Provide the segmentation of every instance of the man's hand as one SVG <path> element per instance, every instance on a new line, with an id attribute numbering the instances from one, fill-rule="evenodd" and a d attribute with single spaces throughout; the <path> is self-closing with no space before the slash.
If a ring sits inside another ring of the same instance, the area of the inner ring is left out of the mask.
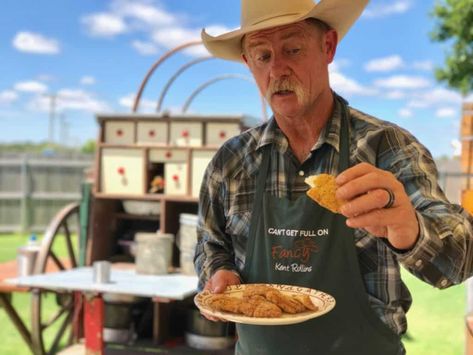
<path id="1" fill-rule="evenodd" d="M 337 176 L 336 181 L 338 188 L 336 194 L 337 198 L 347 201 L 341 208 L 341 212 L 347 219 L 347 226 L 354 228 L 361 228 L 378 237 L 385 237 L 394 248 L 402 250 L 407 250 L 413 247 L 417 240 L 419 232 L 419 227 L 414 208 L 402 185 L 392 173 L 377 168 L 367 163 L 360 163 L 346 170 Z M 394 198 L 393 204 L 389 208 L 385 208 L 391 196 L 387 190 L 391 191 Z"/>
<path id="2" fill-rule="evenodd" d="M 240 284 L 241 281 L 238 275 L 233 271 L 223 269 L 215 272 L 207 282 L 204 287 L 204 290 L 207 290 L 213 293 L 223 293 L 227 286 Z M 224 320 L 202 313 L 203 316 L 210 320 L 215 321 L 222 321 Z"/>

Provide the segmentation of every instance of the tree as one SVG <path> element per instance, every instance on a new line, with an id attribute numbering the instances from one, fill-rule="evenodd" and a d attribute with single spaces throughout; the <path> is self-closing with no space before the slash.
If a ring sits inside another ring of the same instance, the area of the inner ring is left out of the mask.
<path id="1" fill-rule="evenodd" d="M 87 140 L 83 145 L 80 150 L 83 153 L 87 154 L 91 154 L 95 152 L 96 148 L 96 144 L 95 140 Z"/>
<path id="2" fill-rule="evenodd" d="M 473 0 L 442 0 L 436 3 L 432 14 L 437 20 L 435 29 L 431 32 L 431 37 L 434 41 L 441 42 L 452 42 L 452 47 L 451 52 L 447 54 L 444 67 L 436 69 L 435 74 L 438 81 L 445 82 L 452 88 L 459 90 L 465 97 L 467 93 L 473 92 Z"/>

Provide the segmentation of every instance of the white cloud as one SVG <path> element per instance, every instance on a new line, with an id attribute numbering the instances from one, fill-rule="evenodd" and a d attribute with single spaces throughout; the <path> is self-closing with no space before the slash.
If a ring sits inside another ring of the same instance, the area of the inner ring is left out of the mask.
<path id="1" fill-rule="evenodd" d="M 174 24 L 178 21 L 175 16 L 146 2 L 131 2 L 120 0 L 122 1 L 115 1 L 112 5 L 112 11 L 120 15 L 124 18 L 129 18 L 136 21 L 134 24 L 141 28 L 140 23 L 153 28 L 158 27 L 169 26 Z"/>
<path id="2" fill-rule="evenodd" d="M 157 44 L 167 49 L 175 48 L 177 46 L 188 42 L 195 41 L 200 41 L 200 30 L 195 29 L 195 30 L 178 27 L 174 27 L 172 28 L 167 28 L 162 30 L 156 31 L 152 34 L 152 40 Z M 184 52 L 190 55 L 195 56 L 204 56 L 209 54 L 205 47 L 201 45 L 197 45 L 195 46 L 191 46 L 185 49 Z"/>
<path id="3" fill-rule="evenodd" d="M 141 112 L 156 112 L 156 110 L 157 102 L 141 97 L 138 107 L 138 111 Z M 128 109 L 131 111 L 133 107 L 135 99 L 135 94 L 131 93 L 125 96 L 124 96 L 119 99 L 119 105 Z"/>
<path id="4" fill-rule="evenodd" d="M 96 13 L 92 13 L 83 17 L 81 21 L 86 27 L 87 31 L 94 36 L 101 37 L 113 37 L 125 33 L 132 34 L 138 32 L 144 33 L 149 38 L 144 40 L 132 40 L 130 45 L 134 48 L 141 54 L 146 55 L 153 55 L 162 50 L 172 49 L 182 44 L 196 40 L 200 40 L 200 28 L 193 28 L 186 25 L 187 17 L 183 15 L 172 13 L 159 6 L 155 5 L 153 1 L 145 0 L 113 0 L 108 10 L 104 12 Z M 202 56 L 209 55 L 204 46 L 191 46 L 182 51 L 185 53 L 192 56 Z M 212 25 L 205 28 L 210 34 L 215 35 L 230 31 L 228 27 L 220 25 Z"/>
<path id="5" fill-rule="evenodd" d="M 402 58 L 398 55 L 394 55 L 386 57 L 373 59 L 366 63 L 364 67 L 366 71 L 371 72 L 385 72 L 394 70 L 402 68 L 405 64 Z"/>
<path id="6" fill-rule="evenodd" d="M 443 107 L 436 110 L 435 115 L 438 117 L 442 118 L 455 117 L 459 116 L 458 110 L 454 108 L 450 107 Z"/>
<path id="7" fill-rule="evenodd" d="M 413 116 L 413 111 L 408 108 L 403 108 L 399 110 L 398 113 L 399 116 L 404 118 L 408 118 Z"/>
<path id="8" fill-rule="evenodd" d="M 341 69 L 348 67 L 351 65 L 351 61 L 348 59 L 344 58 L 340 58 L 335 60 L 329 65 L 330 67 L 330 71 L 337 72 L 341 71 Z"/>
<path id="9" fill-rule="evenodd" d="M 93 94 L 79 89 L 62 89 L 57 92 L 57 102 L 58 110 L 65 109 L 82 110 L 80 111 L 99 112 L 109 111 L 111 110 L 108 104 L 95 98 Z"/>
<path id="10" fill-rule="evenodd" d="M 423 61 L 415 61 L 412 65 L 413 68 L 418 70 L 427 71 L 432 71 L 434 67 L 433 63 L 431 61 L 427 60 Z"/>
<path id="11" fill-rule="evenodd" d="M 17 91 L 23 92 L 34 93 L 43 93 L 47 91 L 48 87 L 44 84 L 40 82 L 36 81 L 25 81 L 23 82 L 19 82 L 14 85 L 14 89 Z"/>
<path id="12" fill-rule="evenodd" d="M 132 47 L 136 49 L 140 54 L 145 55 L 154 55 L 158 53 L 158 46 L 151 42 L 148 42 L 136 40 L 131 42 Z"/>
<path id="13" fill-rule="evenodd" d="M 394 90 L 384 93 L 384 97 L 388 99 L 395 100 L 403 99 L 406 97 L 406 93 L 404 91 L 398 90 Z"/>
<path id="14" fill-rule="evenodd" d="M 413 93 L 410 95 L 412 98 L 412 103 L 413 105 L 416 101 L 418 106 L 420 103 L 424 107 L 430 106 L 430 107 L 448 104 L 451 104 L 460 106 L 462 102 L 462 98 L 460 94 L 454 91 L 443 88 L 435 88 L 422 92 Z"/>
<path id="15" fill-rule="evenodd" d="M 401 14 L 406 12 L 410 9 L 412 5 L 411 0 L 398 0 L 394 1 L 390 0 L 386 0 L 381 3 L 374 3 L 367 8 L 362 15 L 368 18 L 380 18 L 398 14 Z"/>
<path id="16" fill-rule="evenodd" d="M 0 92 L 0 104 L 9 104 L 17 100 L 18 96 L 18 95 L 15 91 L 11 90 L 5 90 Z"/>
<path id="17" fill-rule="evenodd" d="M 73 110 L 92 112 L 107 112 L 111 110 L 108 104 L 94 97 L 94 95 L 85 91 L 78 89 L 61 89 L 56 94 L 56 111 Z M 30 110 L 48 112 L 50 108 L 51 98 L 49 95 L 37 95 L 29 102 L 27 106 Z"/>
<path id="18" fill-rule="evenodd" d="M 36 33 L 24 31 L 16 34 L 12 42 L 13 46 L 18 50 L 22 52 L 40 54 L 58 54 L 60 50 L 59 42 L 55 39 L 44 37 L 43 35 Z"/>
<path id="19" fill-rule="evenodd" d="M 110 13 L 96 13 L 89 15 L 85 16 L 80 20 L 86 27 L 87 32 L 92 36 L 101 37 L 111 37 L 127 32 L 127 26 L 121 17 L 115 15 Z"/>
<path id="20" fill-rule="evenodd" d="M 378 92 L 372 88 L 366 87 L 358 83 L 354 80 L 347 77 L 339 72 L 335 71 L 330 71 L 330 82 L 335 91 L 339 92 L 340 94 L 349 95 L 358 94 L 356 95 L 369 96 L 374 95 Z"/>
<path id="21" fill-rule="evenodd" d="M 379 87 L 393 89 L 416 89 L 425 88 L 430 85 L 430 81 L 424 77 L 414 76 L 399 75 L 395 75 L 387 78 L 375 80 L 374 84 Z"/>
<path id="22" fill-rule="evenodd" d="M 85 85 L 92 85 L 96 83 L 96 79 L 92 76 L 83 76 L 80 80 L 80 84 Z"/>

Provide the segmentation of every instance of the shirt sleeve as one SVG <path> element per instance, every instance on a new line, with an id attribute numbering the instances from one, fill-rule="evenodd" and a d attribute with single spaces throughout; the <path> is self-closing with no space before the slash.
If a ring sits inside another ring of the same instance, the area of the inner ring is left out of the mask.
<path id="1" fill-rule="evenodd" d="M 236 271 L 233 248 L 231 238 L 225 234 L 226 222 L 224 208 L 224 198 L 226 189 L 221 170 L 217 167 L 215 163 L 218 159 L 214 158 L 206 169 L 200 191 L 197 234 L 197 244 L 194 259 L 195 268 L 199 279 L 199 283 L 198 288 L 201 290 L 210 277 L 218 270 L 225 269 Z"/>
<path id="2" fill-rule="evenodd" d="M 420 229 L 418 241 L 410 251 L 403 253 L 393 250 L 399 262 L 410 272 L 424 281 L 438 288 L 445 288 L 462 282 L 471 276 L 473 272 L 473 217 L 459 205 L 450 203 L 441 189 L 437 181 L 438 172 L 434 161 L 427 149 L 410 136 L 400 138 L 398 135 L 395 140 L 402 143 L 404 138 L 408 143 L 404 145 L 388 160 L 391 170 L 402 183 L 415 208 Z"/>

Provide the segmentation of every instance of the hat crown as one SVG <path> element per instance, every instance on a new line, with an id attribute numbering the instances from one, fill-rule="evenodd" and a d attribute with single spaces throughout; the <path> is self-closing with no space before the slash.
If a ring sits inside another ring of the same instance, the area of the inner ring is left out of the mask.
<path id="1" fill-rule="evenodd" d="M 313 8 L 315 4 L 312 0 L 257 0 L 259 1 L 251 0 L 241 0 L 241 28 L 246 27 L 271 19 L 278 17 L 294 15 L 307 13 L 309 11 Z"/>

